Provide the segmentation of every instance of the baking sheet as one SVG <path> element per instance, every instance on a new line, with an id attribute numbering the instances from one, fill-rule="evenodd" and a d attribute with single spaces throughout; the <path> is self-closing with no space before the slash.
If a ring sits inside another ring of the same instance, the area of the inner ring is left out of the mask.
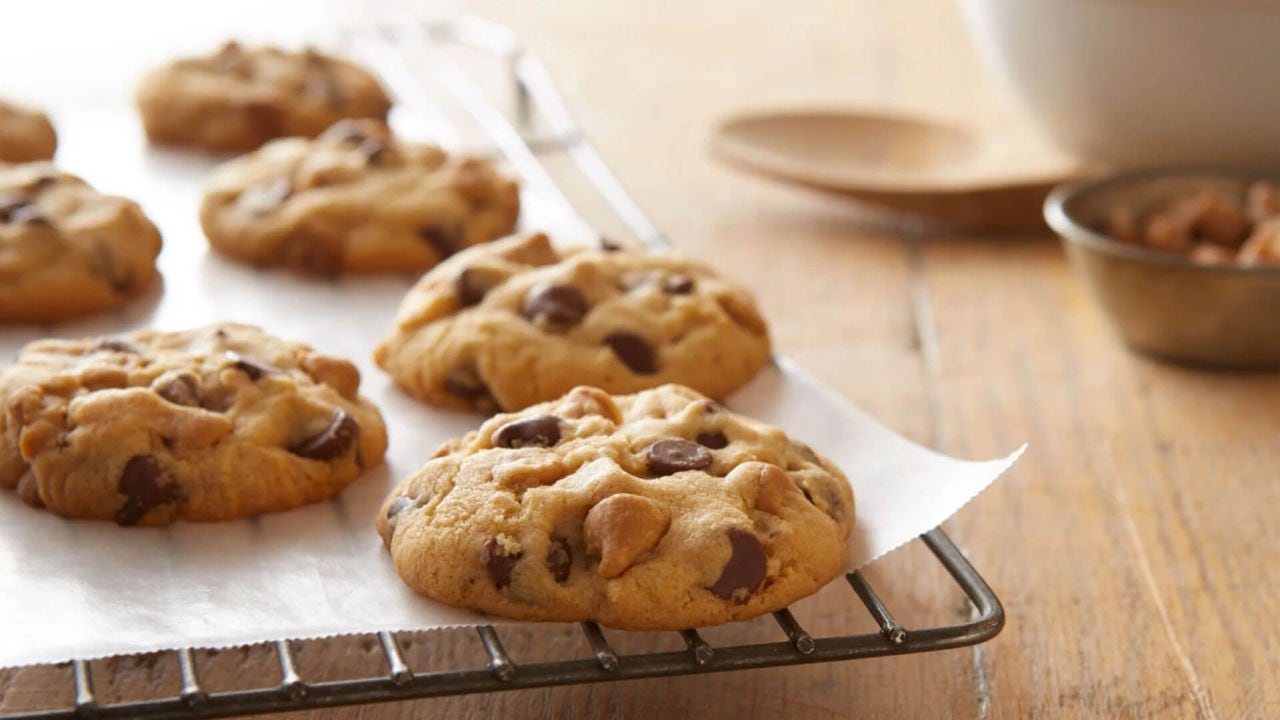
<path id="1" fill-rule="evenodd" d="M 310 280 L 279 272 L 258 271 L 221 260 L 209 253 L 196 219 L 200 182 L 214 164 L 196 156 L 146 148 L 133 115 L 124 107 L 105 107 L 60 120 L 60 164 L 104 190 L 136 198 L 163 231 L 165 244 L 160 260 L 165 285 L 118 313 L 51 327 L 0 328 L 0 357 L 12 358 L 25 342 L 47 335 L 71 337 L 144 328 L 179 329 L 222 320 L 248 322 L 358 363 L 363 375 L 362 391 L 382 409 L 391 435 L 387 462 L 358 481 L 337 499 L 287 512 L 222 524 L 179 524 L 166 528 L 122 528 L 103 522 L 69 521 L 26 507 L 12 493 L 0 493 L 0 667 L 190 646 L 216 647 L 270 640 L 495 622 L 489 618 L 415 597 L 398 579 L 374 529 L 375 510 L 398 480 L 419 468 L 440 443 L 478 425 L 477 416 L 431 409 L 398 392 L 369 358 L 413 277 Z M 729 407 L 779 425 L 837 462 L 850 477 L 857 500 L 858 523 L 850 541 L 849 568 L 859 567 L 941 523 L 1008 468 L 1020 452 L 991 462 L 963 462 L 934 453 L 894 434 L 782 359 L 729 400 Z M 563 208 L 526 190 L 523 227 L 548 229 L 559 238 L 583 239 L 583 226 L 565 220 Z"/>

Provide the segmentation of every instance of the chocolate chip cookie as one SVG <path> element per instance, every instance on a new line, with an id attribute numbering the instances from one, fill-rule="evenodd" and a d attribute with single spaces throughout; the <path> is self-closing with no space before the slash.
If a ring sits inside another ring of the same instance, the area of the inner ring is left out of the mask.
<path id="1" fill-rule="evenodd" d="M 271 336 L 252 326 L 222 324 L 183 332 L 142 331 L 129 335 L 73 340 L 42 340 L 25 347 L 14 364 L 0 375 L 0 487 L 15 489 L 25 502 L 67 517 L 112 520 L 121 525 L 164 525 L 178 520 L 219 521 L 287 509 L 333 496 L 382 459 L 388 438 L 378 409 L 358 395 L 360 374 L 353 364 Z"/>
<path id="2" fill-rule="evenodd" d="M 627 396 L 611 396 L 596 388 L 578 387 L 560 399 L 489 419 L 475 432 L 446 444 L 418 473 L 400 484 L 383 505 L 377 525 L 401 578 L 415 590 L 441 602 L 515 619 L 562 622 L 592 620 L 621 629 L 670 630 L 741 620 L 781 608 L 819 589 L 843 570 L 846 542 L 854 521 L 854 501 L 849 483 L 835 466 L 778 429 L 735 413 L 687 388 L 669 385 Z"/>
<path id="3" fill-rule="evenodd" d="M 123 198 L 100 194 L 78 177 L 59 171 L 48 161 L 0 166 L 0 322 L 41 322 L 56 321 L 113 308 L 150 288 L 158 276 L 155 261 L 161 249 L 161 234 L 136 203 Z"/>
<path id="4" fill-rule="evenodd" d="M 215 152 L 240 152 L 255 149 L 273 138 L 293 136 L 314 137 L 342 118 L 374 118 L 385 120 L 392 103 L 376 77 L 359 65 L 312 50 L 293 51 L 270 47 L 246 47 L 230 41 L 210 56 L 179 60 L 151 71 L 141 80 L 137 93 L 137 102 L 148 138 L 158 144 L 188 147 Z"/>
<path id="5" fill-rule="evenodd" d="M 17 163 L 51 159 L 56 149 L 57 140 L 55 131 L 47 116 L 42 112 L 16 105 L 0 100 L 0 162 Z"/>
<path id="6" fill-rule="evenodd" d="M 700 264 L 673 254 L 636 250 L 579 248 L 556 250 L 545 235 L 536 233 L 509 238 L 465 251 L 426 274 L 403 300 L 393 329 L 376 350 L 375 359 L 409 393 L 434 404 L 492 412 L 496 409 L 514 410 L 557 397 L 582 383 L 616 393 L 632 392 L 669 383 L 681 383 L 713 397 L 723 397 L 752 378 L 769 359 L 770 345 L 767 329 L 749 293 Z"/>
<path id="7" fill-rule="evenodd" d="M 433 146 L 397 140 L 380 122 L 347 120 L 339 123 L 314 140 L 295 138 L 276 140 L 256 152 L 224 164 L 210 178 L 200 213 L 202 226 L 213 248 L 230 258 L 259 266 L 282 265 L 310 274 L 422 272 L 461 248 L 503 236 L 514 228 L 519 211 L 518 186 L 484 160 L 447 154 Z"/>

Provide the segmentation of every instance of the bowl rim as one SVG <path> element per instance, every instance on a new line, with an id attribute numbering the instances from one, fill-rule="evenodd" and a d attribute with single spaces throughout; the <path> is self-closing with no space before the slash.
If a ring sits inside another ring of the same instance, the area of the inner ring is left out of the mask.
<path id="1" fill-rule="evenodd" d="M 1214 274 L 1263 276 L 1280 278 L 1280 266 L 1272 265 L 1246 266 L 1196 263 L 1186 255 L 1151 249 L 1122 242 L 1097 231 L 1078 221 L 1067 210 L 1067 205 L 1085 193 L 1104 192 L 1111 186 L 1145 180 L 1184 175 L 1204 176 L 1208 175 L 1249 181 L 1266 179 L 1280 184 L 1280 170 L 1245 166 L 1202 164 L 1176 164 L 1133 168 L 1105 173 L 1095 177 L 1061 184 L 1054 188 L 1045 199 L 1043 213 L 1047 224 L 1064 240 L 1109 255 L 1161 265 Z"/>

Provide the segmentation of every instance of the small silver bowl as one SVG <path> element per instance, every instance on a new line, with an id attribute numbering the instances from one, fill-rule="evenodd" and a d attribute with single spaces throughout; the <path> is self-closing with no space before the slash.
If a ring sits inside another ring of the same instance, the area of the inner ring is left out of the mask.
<path id="1" fill-rule="evenodd" d="M 1139 215 L 1199 190 L 1214 190 L 1232 197 L 1242 197 L 1250 183 L 1260 179 L 1280 183 L 1280 172 L 1194 167 L 1170 167 L 1122 172 L 1057 187 L 1047 198 L 1044 210 L 1046 221 L 1062 238 L 1073 267 L 1083 276 L 1125 341 L 1132 349 L 1165 359 L 1204 366 L 1240 369 L 1267 369 L 1280 367 L 1280 267 L 1246 267 L 1196 264 L 1183 255 L 1153 250 L 1111 239 L 1101 232 L 1110 211 L 1117 206 L 1129 206 Z"/>

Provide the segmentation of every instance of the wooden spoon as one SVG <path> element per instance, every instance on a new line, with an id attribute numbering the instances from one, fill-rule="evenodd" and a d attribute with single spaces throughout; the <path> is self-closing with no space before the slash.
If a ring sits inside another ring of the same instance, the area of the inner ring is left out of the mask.
<path id="1" fill-rule="evenodd" d="M 737 115 L 724 120 L 715 128 L 710 145 L 713 156 L 733 166 L 763 176 L 847 196 L 899 213 L 908 213 L 952 226 L 995 229 L 1021 229 L 1043 226 L 1042 205 L 1051 187 L 1083 173 L 1084 165 L 1053 152 L 1028 132 L 983 133 L 956 124 L 922 118 L 873 112 L 828 110 L 787 110 Z"/>

